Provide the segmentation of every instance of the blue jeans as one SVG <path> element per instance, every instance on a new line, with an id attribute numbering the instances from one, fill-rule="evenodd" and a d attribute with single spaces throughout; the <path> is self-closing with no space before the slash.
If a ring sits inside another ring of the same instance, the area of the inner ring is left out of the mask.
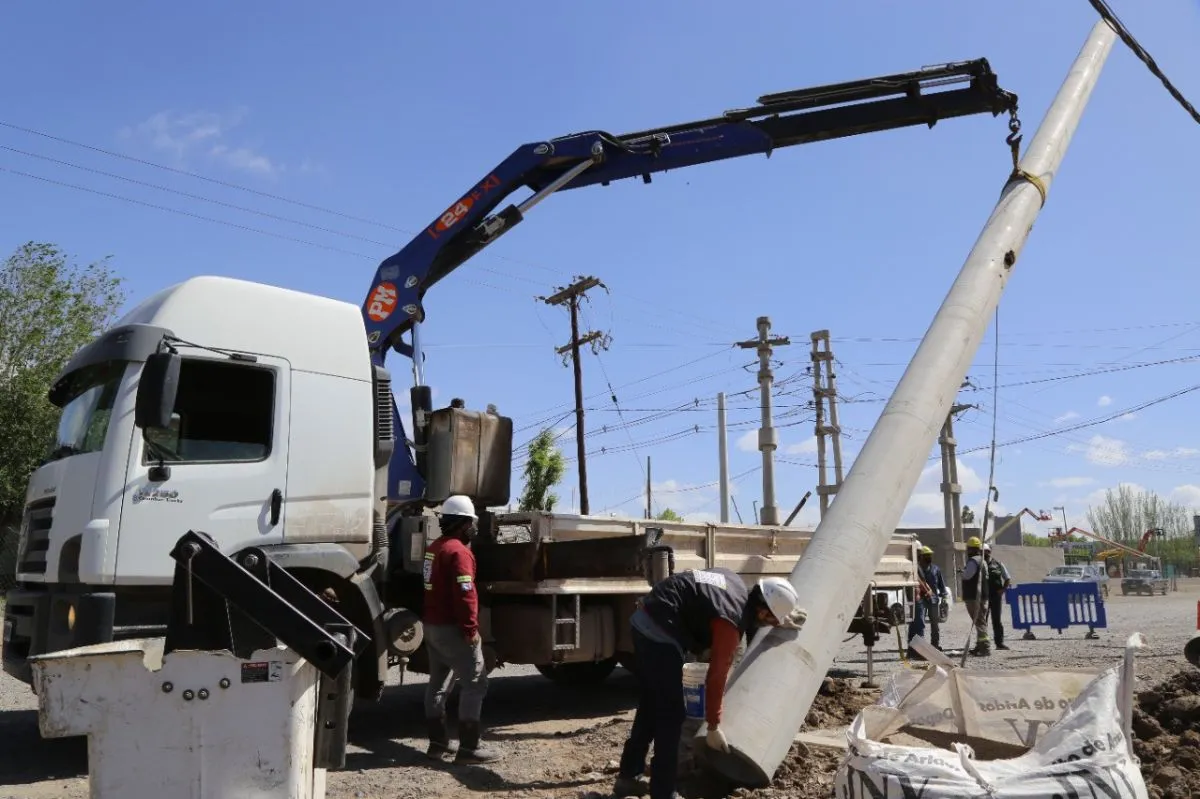
<path id="1" fill-rule="evenodd" d="M 939 606 L 930 599 L 924 599 L 916 603 L 914 610 L 914 621 L 909 625 L 908 640 L 911 644 L 913 637 L 920 636 L 924 637 L 926 621 L 927 616 L 931 630 L 928 640 L 936 648 L 940 648 L 940 633 Z"/>
<path id="2" fill-rule="evenodd" d="M 678 755 L 686 713 L 683 696 L 683 658 L 678 648 L 651 640 L 635 628 L 632 632 L 640 690 L 638 705 L 630 734 L 624 746 L 619 768 L 619 776 L 631 778 L 644 773 L 646 760 L 653 742 L 654 756 L 651 764 L 650 799 L 670 799 L 674 793 L 678 767 Z"/>

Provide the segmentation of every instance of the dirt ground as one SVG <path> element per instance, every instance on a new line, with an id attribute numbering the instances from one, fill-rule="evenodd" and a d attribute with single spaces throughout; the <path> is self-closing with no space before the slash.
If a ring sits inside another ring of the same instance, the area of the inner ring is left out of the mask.
<path id="1" fill-rule="evenodd" d="M 562 799 L 608 794 L 636 699 L 636 681 L 621 668 L 602 684 L 585 691 L 561 688 L 527 667 L 507 667 L 494 673 L 485 707 L 488 740 L 504 751 L 505 760 L 485 767 L 430 763 L 423 755 L 421 699 L 424 688 L 420 675 L 410 675 L 406 685 L 390 686 L 381 702 L 355 710 L 346 770 L 329 774 L 327 796 L 331 799 L 460 799 L 471 797 Z M 1179 591 L 1164 597 L 1109 597 L 1107 627 L 1097 640 L 1087 640 L 1077 627 L 1062 633 L 1038 631 L 1037 640 L 1028 641 L 1009 632 L 1010 650 L 969 665 L 986 668 L 1118 663 L 1127 636 L 1136 630 L 1146 635 L 1150 647 L 1139 657 L 1139 712 L 1135 719 L 1136 751 L 1155 799 L 1200 796 L 1200 674 L 1182 659 L 1183 644 L 1194 632 L 1200 580 L 1180 580 Z M 84 799 L 87 795 L 87 760 L 85 739 L 42 740 L 38 732 L 34 698 L 26 687 L 0 675 L 0 799 Z M 866 664 L 860 640 L 845 643 L 832 674 L 810 711 L 806 728 L 839 730 L 878 693 L 860 690 Z M 833 776 L 842 756 L 836 749 L 796 744 L 769 789 L 733 792 L 733 796 L 757 799 L 825 799 L 832 796 Z M 943 633 L 943 646 L 950 651 L 962 646 L 968 630 L 958 607 Z M 890 651 L 876 650 L 877 680 L 904 666 L 892 640 Z M 680 786 L 691 799 L 729 794 L 711 779 Z"/>

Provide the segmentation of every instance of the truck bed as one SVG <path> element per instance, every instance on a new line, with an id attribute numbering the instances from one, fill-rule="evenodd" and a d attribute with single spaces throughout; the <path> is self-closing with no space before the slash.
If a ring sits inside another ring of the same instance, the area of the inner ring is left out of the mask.
<path id="1" fill-rule="evenodd" d="M 675 571 L 720 567 L 731 569 L 749 582 L 764 576 L 788 576 L 812 539 L 813 531 L 796 528 L 571 515 L 540 512 L 497 514 L 495 542 L 480 550 L 480 580 L 492 594 L 640 594 L 648 590 L 642 554 L 647 546 L 666 546 L 672 549 Z M 893 591 L 916 586 L 916 536 L 896 534 L 873 574 L 876 591 Z"/>

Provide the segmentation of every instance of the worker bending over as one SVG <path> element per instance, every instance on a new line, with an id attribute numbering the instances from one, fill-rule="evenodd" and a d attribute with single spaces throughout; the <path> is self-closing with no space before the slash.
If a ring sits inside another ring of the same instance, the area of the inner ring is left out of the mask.
<path id="1" fill-rule="evenodd" d="M 786 579 L 771 577 L 760 580 L 750 591 L 736 573 L 722 568 L 703 570 L 686 570 L 659 582 L 639 604 L 630 622 L 641 692 L 632 728 L 623 749 L 614 796 L 650 795 L 651 799 L 671 799 L 674 794 L 685 709 L 683 694 L 683 667 L 686 657 L 711 649 L 705 689 L 706 744 L 725 753 L 730 749 L 720 726 L 725 685 L 742 636 L 748 641 L 757 628 L 768 625 L 799 629 L 807 615 L 799 608 L 796 590 Z M 642 776 L 652 742 L 654 753 L 648 784 Z"/>
<path id="2" fill-rule="evenodd" d="M 424 599 L 422 619 L 425 645 L 429 660 L 429 677 L 425 697 L 425 711 L 430 742 L 428 753 L 433 758 L 455 751 L 448 734 L 445 709 L 447 698 L 457 680 L 460 686 L 457 761 L 484 763 L 499 760 L 500 754 L 480 745 L 482 703 L 487 691 L 487 676 L 478 624 L 478 601 L 475 558 L 468 545 L 477 520 L 473 504 L 466 496 L 456 495 L 446 499 L 442 506 L 440 520 L 441 535 L 426 548 L 423 565 Z"/>

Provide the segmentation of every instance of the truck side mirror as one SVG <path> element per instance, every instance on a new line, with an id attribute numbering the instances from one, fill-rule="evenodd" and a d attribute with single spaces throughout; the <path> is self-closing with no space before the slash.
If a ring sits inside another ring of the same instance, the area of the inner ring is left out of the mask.
<path id="1" fill-rule="evenodd" d="M 181 359 L 178 353 L 168 352 L 159 352 L 148 356 L 141 375 L 135 401 L 135 425 L 144 429 L 166 429 L 170 427 L 178 389 Z"/>

